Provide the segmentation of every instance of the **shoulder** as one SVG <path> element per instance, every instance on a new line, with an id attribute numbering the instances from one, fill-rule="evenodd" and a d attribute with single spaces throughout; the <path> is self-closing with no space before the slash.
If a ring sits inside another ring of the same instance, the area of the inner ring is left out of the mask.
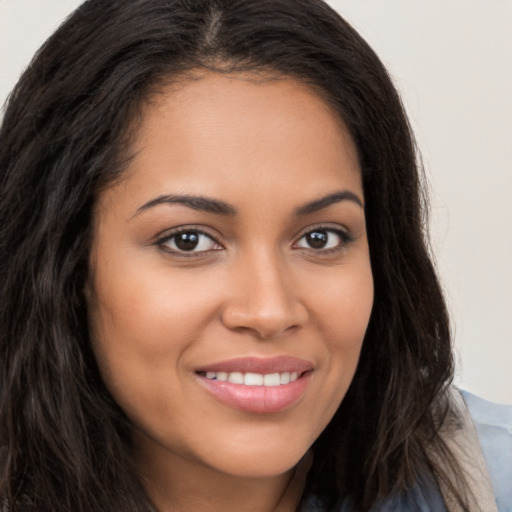
<path id="1" fill-rule="evenodd" d="M 478 436 L 488 471 L 492 481 L 499 512 L 512 512 L 512 405 L 495 404 L 466 391 L 460 391 L 470 414 Z"/>
<path id="2" fill-rule="evenodd" d="M 503 405 L 492 403 L 465 391 L 451 388 L 449 394 L 452 407 L 457 413 L 460 423 L 451 439 L 444 439 L 450 444 L 454 454 L 472 479 L 479 499 L 474 510 L 496 510 L 496 505 L 499 512 L 512 512 L 512 405 Z M 371 512 L 445 512 L 449 510 L 459 510 L 448 501 L 445 505 L 442 491 L 432 479 L 420 479 L 413 488 L 401 495 L 390 497 L 373 508 Z M 326 510 L 321 501 L 316 498 L 309 501 L 301 512 L 322 512 Z M 336 512 L 355 512 L 350 499 L 343 499 L 337 504 Z M 496 503 L 494 506 L 493 493 Z"/>

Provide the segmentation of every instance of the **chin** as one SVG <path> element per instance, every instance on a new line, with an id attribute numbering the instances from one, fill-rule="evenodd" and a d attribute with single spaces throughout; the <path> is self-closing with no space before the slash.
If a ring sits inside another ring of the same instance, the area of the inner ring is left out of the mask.
<path id="1" fill-rule="evenodd" d="M 260 457 L 257 459 L 246 457 L 230 463 L 218 468 L 222 472 L 229 475 L 240 478 L 257 479 L 273 478 L 280 475 L 287 473 L 297 465 L 305 454 L 305 452 L 299 455 L 293 456 L 283 457 L 278 454 L 274 456 L 264 458 Z"/>
<path id="2" fill-rule="evenodd" d="M 296 466 L 308 451 L 312 443 L 301 440 L 294 441 L 289 434 L 285 436 L 275 436 L 258 440 L 253 438 L 253 442 L 235 443 L 223 448 L 218 446 L 220 457 L 215 457 L 216 461 L 211 460 L 210 464 L 226 474 L 244 478 L 269 478 L 286 473 Z"/>

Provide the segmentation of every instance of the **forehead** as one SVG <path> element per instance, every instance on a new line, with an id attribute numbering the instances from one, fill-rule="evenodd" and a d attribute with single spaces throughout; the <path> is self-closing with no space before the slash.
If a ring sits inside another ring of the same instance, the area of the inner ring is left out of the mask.
<path id="1" fill-rule="evenodd" d="M 355 146 L 341 118 L 322 98 L 309 87 L 294 79 L 257 76 L 253 74 L 221 74 L 209 72 L 169 84 L 153 95 L 144 106 L 140 122 L 133 141 L 134 157 L 131 161 L 126 175 L 139 195 L 147 191 L 148 198 L 158 190 L 193 194 L 234 195 L 226 198 L 234 204 L 242 186 L 254 195 L 260 190 L 281 189 L 283 196 L 290 196 L 290 186 L 308 186 L 310 196 L 323 195 L 327 189 L 340 187 L 340 180 L 360 190 L 360 170 Z"/>

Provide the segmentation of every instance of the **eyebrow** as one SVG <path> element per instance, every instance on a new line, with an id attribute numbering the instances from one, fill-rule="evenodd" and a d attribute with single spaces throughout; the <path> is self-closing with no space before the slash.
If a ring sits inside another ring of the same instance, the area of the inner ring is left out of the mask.
<path id="1" fill-rule="evenodd" d="M 199 196 L 183 195 L 163 195 L 151 200 L 140 207 L 137 211 L 135 215 L 158 205 L 165 204 L 181 204 L 195 210 L 202 211 L 215 214 L 233 216 L 237 214 L 237 209 L 231 205 L 222 201 Z"/>
<path id="2" fill-rule="evenodd" d="M 234 216 L 238 213 L 237 209 L 233 206 L 223 201 L 200 196 L 184 195 L 162 195 L 147 202 L 138 209 L 134 216 L 136 216 L 144 211 L 159 205 L 166 204 L 180 204 L 195 210 L 221 215 Z M 350 201 L 358 205 L 363 209 L 363 203 L 359 197 L 354 193 L 347 190 L 343 190 L 328 195 L 319 199 L 313 200 L 298 208 L 294 212 L 295 216 L 304 216 L 316 212 L 336 203 L 344 201 Z"/>
<path id="3" fill-rule="evenodd" d="M 338 191 L 316 200 L 314 200 L 296 209 L 294 214 L 297 216 L 305 216 L 323 209 L 333 204 L 344 201 L 350 201 L 356 204 L 362 208 L 364 208 L 362 200 L 354 193 L 348 190 L 341 191 Z"/>

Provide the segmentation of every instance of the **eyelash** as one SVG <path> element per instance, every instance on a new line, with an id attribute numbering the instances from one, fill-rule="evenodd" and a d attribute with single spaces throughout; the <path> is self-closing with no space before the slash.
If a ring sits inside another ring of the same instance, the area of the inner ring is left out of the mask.
<path id="1" fill-rule="evenodd" d="M 202 229 L 191 226 L 178 229 L 168 234 L 156 241 L 156 245 L 163 251 L 182 257 L 199 257 L 213 251 L 222 250 L 222 245 L 211 235 Z M 302 233 L 294 245 L 297 249 L 311 251 L 317 254 L 325 255 L 335 253 L 343 250 L 356 239 L 348 232 L 337 227 L 327 226 L 317 226 Z M 181 234 L 195 234 L 201 237 L 206 237 L 213 243 L 219 247 L 217 248 L 207 249 L 202 251 L 173 249 L 168 246 L 169 242 L 176 239 Z M 336 235 L 339 239 L 339 243 L 334 247 L 325 249 L 321 248 L 317 249 L 310 247 L 296 247 L 301 240 L 308 236 L 320 232 L 324 232 Z"/>
<path id="2" fill-rule="evenodd" d="M 182 257 L 197 257 L 223 248 L 219 242 L 211 235 L 205 231 L 199 228 L 195 228 L 194 226 L 188 226 L 186 227 L 180 228 L 172 232 L 157 240 L 156 245 L 163 251 Z M 200 251 L 187 251 L 178 249 L 173 249 L 167 246 L 169 242 L 176 239 L 179 235 L 188 234 L 193 234 L 208 238 L 212 242 L 220 247 L 217 250 L 217 248 Z"/>
<path id="3" fill-rule="evenodd" d="M 305 237 L 314 233 L 325 232 L 329 234 L 333 234 L 337 236 L 339 240 L 335 247 L 324 249 L 317 249 L 304 247 L 303 249 L 312 251 L 316 254 L 327 255 L 339 252 L 355 241 L 355 237 L 345 230 L 336 227 L 321 225 L 307 230 L 302 234 L 294 245 L 295 246 Z"/>

